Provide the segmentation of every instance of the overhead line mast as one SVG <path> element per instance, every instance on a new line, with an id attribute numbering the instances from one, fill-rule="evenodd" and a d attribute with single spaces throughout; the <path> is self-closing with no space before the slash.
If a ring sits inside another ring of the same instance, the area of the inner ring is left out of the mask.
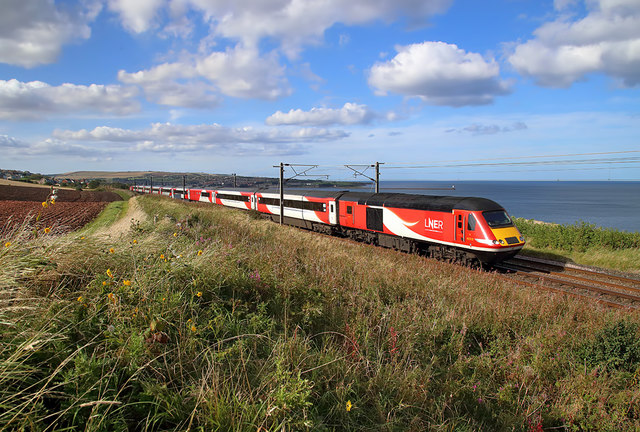
<path id="1" fill-rule="evenodd" d="M 279 222 L 282 226 L 284 218 L 284 183 L 289 180 L 293 179 L 297 177 L 324 177 L 328 178 L 328 175 L 308 175 L 307 173 L 311 170 L 318 167 L 318 165 L 290 164 L 286 164 L 281 162 L 278 166 L 272 166 L 275 168 L 279 168 L 279 188 L 280 198 L 279 202 L 280 212 Z M 284 178 L 284 167 L 291 167 L 295 175 L 287 179 Z M 295 167 L 305 167 L 307 168 L 300 172 L 296 171 Z"/>
<path id="2" fill-rule="evenodd" d="M 375 193 L 379 193 L 379 185 L 380 165 L 385 163 L 376 162 L 375 164 L 367 165 L 345 165 L 343 166 L 353 171 L 356 178 L 359 175 L 368 179 L 375 183 Z M 364 173 L 370 168 L 375 168 L 375 176 L 373 179 Z M 364 167 L 364 169 L 359 168 L 359 170 L 353 167 Z"/>

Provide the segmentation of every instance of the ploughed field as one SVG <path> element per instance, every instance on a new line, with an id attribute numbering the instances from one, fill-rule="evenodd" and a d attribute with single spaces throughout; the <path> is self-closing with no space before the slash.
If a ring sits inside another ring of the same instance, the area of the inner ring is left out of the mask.
<path id="1" fill-rule="evenodd" d="M 55 204 L 43 207 L 42 203 L 46 201 L 51 191 L 49 188 L 24 186 L 0 185 L 0 229 L 19 224 L 27 223 L 30 227 L 37 228 L 52 227 L 58 232 L 66 232 L 80 228 L 95 218 L 106 206 L 109 202 L 118 201 L 122 199 L 117 193 L 102 191 L 83 191 L 58 189 Z"/>

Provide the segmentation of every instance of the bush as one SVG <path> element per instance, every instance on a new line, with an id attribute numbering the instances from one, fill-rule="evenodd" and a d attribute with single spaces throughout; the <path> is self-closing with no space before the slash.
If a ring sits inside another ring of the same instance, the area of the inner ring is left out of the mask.
<path id="1" fill-rule="evenodd" d="M 546 224 L 520 218 L 515 218 L 516 225 L 532 246 L 542 248 L 550 248 L 568 251 L 576 251 L 583 252 L 591 248 L 598 247 L 610 250 L 616 250 L 640 248 L 640 233 L 634 232 L 625 232 L 609 228 L 600 228 L 593 224 L 581 221 L 571 225 L 564 224 L 560 225 L 552 224 Z"/>
<path id="2" fill-rule="evenodd" d="M 638 325 L 634 323 L 624 320 L 620 320 L 609 325 L 596 334 L 594 339 L 584 344 L 582 348 L 582 355 L 587 364 L 594 366 L 599 366 L 605 369 L 612 370 L 623 370 L 628 372 L 632 372 L 636 370 L 640 364 L 640 341 L 638 338 Z"/>

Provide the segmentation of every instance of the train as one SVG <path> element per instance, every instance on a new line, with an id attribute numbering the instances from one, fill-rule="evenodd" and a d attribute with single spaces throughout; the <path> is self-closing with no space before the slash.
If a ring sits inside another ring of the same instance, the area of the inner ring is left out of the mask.
<path id="1" fill-rule="evenodd" d="M 437 196 L 397 193 L 376 193 L 329 190 L 296 190 L 292 189 L 284 192 L 282 203 L 283 212 L 282 219 L 283 223 L 305 229 L 411 253 L 417 253 L 440 260 L 472 266 L 489 266 L 513 257 L 525 246 L 525 240 L 504 208 L 490 199 L 475 197 Z M 276 221 L 280 221 L 280 191 L 276 189 L 208 189 L 137 185 L 130 188 L 134 192 L 144 194 L 156 194 L 175 199 L 212 204 L 257 212 L 266 218 Z"/>

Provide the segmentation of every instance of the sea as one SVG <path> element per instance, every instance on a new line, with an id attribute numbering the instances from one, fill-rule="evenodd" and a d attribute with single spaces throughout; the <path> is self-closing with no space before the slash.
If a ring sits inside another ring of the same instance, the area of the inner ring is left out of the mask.
<path id="1" fill-rule="evenodd" d="M 495 201 L 501 205 L 513 216 L 553 223 L 570 224 L 585 222 L 601 227 L 630 232 L 640 232 L 640 182 L 610 181 L 380 181 L 380 192 L 391 192 L 430 195 L 448 195 L 484 197 Z M 373 188 L 364 187 L 358 190 L 373 190 Z"/>

